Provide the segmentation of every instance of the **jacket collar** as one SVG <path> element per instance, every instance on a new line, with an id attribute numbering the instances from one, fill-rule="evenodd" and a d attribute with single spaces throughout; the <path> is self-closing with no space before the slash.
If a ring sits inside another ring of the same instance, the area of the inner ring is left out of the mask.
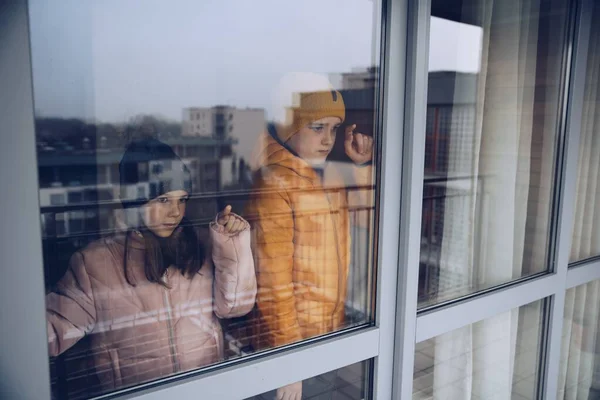
<path id="1" fill-rule="evenodd" d="M 132 248 L 144 250 L 145 246 L 143 236 L 141 232 L 137 230 L 120 230 L 114 237 L 115 242 L 125 247 L 126 238 L 128 237 L 127 244 Z"/>
<path id="2" fill-rule="evenodd" d="M 300 176 L 310 180 L 314 184 L 320 180 L 319 175 L 311 165 L 303 159 L 285 143 L 281 141 L 277 134 L 277 127 L 273 124 L 269 124 L 267 130 L 264 134 L 262 143 L 264 143 L 263 149 L 258 156 L 258 165 L 261 167 L 267 167 L 277 165 L 291 170 Z"/>

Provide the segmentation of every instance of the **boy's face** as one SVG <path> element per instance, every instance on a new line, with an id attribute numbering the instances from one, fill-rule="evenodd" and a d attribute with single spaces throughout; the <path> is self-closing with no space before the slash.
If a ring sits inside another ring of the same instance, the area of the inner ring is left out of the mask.
<path id="1" fill-rule="evenodd" d="M 302 128 L 288 140 L 287 144 L 302 158 L 312 165 L 324 163 L 327 157 L 331 151 L 335 142 L 336 133 L 342 122 L 339 117 L 326 117 L 312 122 Z"/>

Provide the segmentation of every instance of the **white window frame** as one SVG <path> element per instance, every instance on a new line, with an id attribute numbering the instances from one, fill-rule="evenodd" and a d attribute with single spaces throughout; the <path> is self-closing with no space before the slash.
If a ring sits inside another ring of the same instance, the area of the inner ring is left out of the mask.
<path id="1" fill-rule="evenodd" d="M 566 145 L 564 155 L 558 155 L 562 173 L 555 185 L 560 202 L 552 272 L 511 283 L 417 314 L 417 297 L 427 94 L 430 0 L 380 0 L 378 8 L 382 34 L 380 42 L 382 91 L 379 97 L 381 162 L 378 201 L 380 215 L 377 235 L 379 239 L 375 326 L 345 331 L 212 367 L 202 372 L 192 372 L 103 397 L 151 399 L 167 398 L 198 399 L 200 393 L 208 398 L 243 399 L 281 386 L 362 361 L 373 360 L 372 399 L 408 399 L 412 397 L 415 344 L 450 331 L 541 299 L 550 299 L 546 341 L 543 345 L 544 365 L 538 397 L 546 399 L 556 398 L 566 289 L 600 279 L 600 257 L 569 265 L 581 118 L 593 0 L 578 0 L 574 47 L 569 46 L 570 72 L 562 131 Z M 0 181 L 12 183 L 18 170 L 18 190 L 5 191 L 0 209 L 0 258 L 7 278 L 0 281 L 0 325 L 5 327 L 0 348 L 0 397 L 50 399 L 50 378 L 48 365 L 42 254 L 34 127 L 34 112 L 27 7 L 27 0 L 14 0 L 0 8 L 0 103 Z"/>
<path id="2" fill-rule="evenodd" d="M 375 326 L 354 329 L 288 346 L 284 349 L 248 356 L 243 360 L 227 362 L 198 372 L 192 372 L 103 396 L 100 398 L 128 398 L 151 399 L 164 398 L 197 399 L 200 392 L 208 398 L 241 399 L 266 392 L 281 386 L 363 361 L 373 361 L 373 398 L 389 399 L 393 382 L 389 372 L 393 366 L 398 254 L 400 187 L 397 172 L 401 167 L 403 118 L 404 94 L 404 69 L 406 34 L 407 0 L 374 2 L 376 27 L 383 37 L 377 39 L 375 54 L 383 54 L 387 64 L 381 68 L 387 72 L 382 77 L 385 87 L 394 87 L 379 98 L 378 119 L 384 130 L 393 128 L 395 135 L 384 135 L 380 143 L 382 166 L 379 184 L 386 189 L 379 194 L 379 236 L 378 260 Z M 33 98 L 27 7 L 27 0 L 14 0 L 0 10 L 0 56 L 10 51 L 12 56 L 0 58 L 0 86 L 7 89 L 0 92 L 0 129 L 20 133 L 9 138 L 2 135 L 1 177 L 8 178 L 15 165 L 25 165 L 21 178 L 22 190 L 11 194 L 5 201 L 22 205 L 18 214 L 3 208 L 0 214 L 9 223 L 2 225 L 0 233 L 5 237 L 12 237 L 19 246 L 2 244 L 1 262 L 19 266 L 12 280 L 2 280 L 0 284 L 1 299 L 15 306 L 1 313 L 0 320 L 3 326 L 19 326 L 6 336 L 0 350 L 0 369 L 8 397 L 50 399 L 50 380 L 48 365 L 43 272 L 35 145 Z M 26 190 L 25 202 L 20 198 Z"/>

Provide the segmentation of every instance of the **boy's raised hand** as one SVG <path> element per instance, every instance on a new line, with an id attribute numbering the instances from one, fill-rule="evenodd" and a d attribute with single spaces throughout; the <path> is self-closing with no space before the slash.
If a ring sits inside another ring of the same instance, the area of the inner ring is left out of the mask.
<path id="1" fill-rule="evenodd" d="M 285 386 L 281 388 L 277 389 L 276 394 L 275 400 L 302 400 L 302 381 L 294 383 Z"/>
<path id="2" fill-rule="evenodd" d="M 240 217 L 231 213 L 232 207 L 228 204 L 223 211 L 219 213 L 217 220 L 218 224 L 224 227 L 224 231 L 229 234 L 236 234 L 244 230 L 246 226 L 245 221 Z"/>
<path id="3" fill-rule="evenodd" d="M 348 156 L 354 163 L 359 165 L 364 164 L 372 160 L 373 154 L 373 138 L 369 136 L 359 133 L 353 133 L 356 128 L 356 124 L 347 127 L 345 131 L 345 140 L 344 145 L 345 151 Z"/>

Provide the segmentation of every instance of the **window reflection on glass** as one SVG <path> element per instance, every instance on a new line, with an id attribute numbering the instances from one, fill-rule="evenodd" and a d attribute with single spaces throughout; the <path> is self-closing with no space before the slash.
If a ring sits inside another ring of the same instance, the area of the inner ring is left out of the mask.
<path id="1" fill-rule="evenodd" d="M 594 281 L 571 289 L 567 291 L 565 302 L 565 308 L 559 381 L 559 399 L 575 399 L 590 400 L 600 398 L 600 281 Z"/>
<path id="2" fill-rule="evenodd" d="M 579 164 L 577 174 L 577 184 L 572 247 L 570 257 L 572 262 L 600 255 L 600 117 L 600 51 L 600 28 L 596 22 L 600 16 L 600 4 L 595 2 L 588 50 L 587 71 L 584 95 L 584 103 L 581 130 L 579 157 Z"/>
<path id="3" fill-rule="evenodd" d="M 419 293 L 419 305 L 423 307 L 452 299 L 545 270 L 553 181 L 555 142 L 560 102 L 559 91 L 568 2 L 532 0 L 527 2 L 470 0 L 465 2 L 433 1 L 430 29 L 430 44 L 425 163 Z"/>
<path id="4" fill-rule="evenodd" d="M 413 399 L 485 400 L 531 400 L 536 399 L 541 352 L 544 311 L 544 301 L 539 301 L 439 336 L 416 345 L 413 388 Z"/>
<path id="5" fill-rule="evenodd" d="M 365 0 L 287 3 L 231 1 L 219 2 L 70 1 L 35 0 L 29 3 L 41 212 L 47 297 L 48 329 L 53 394 L 60 399 L 86 398 L 338 330 L 371 323 L 374 196 L 374 109 L 378 70 L 375 47 L 376 2 Z M 356 21 L 360 29 L 335 21 Z"/>
<path id="6" fill-rule="evenodd" d="M 371 362 L 364 361 L 299 382 L 288 386 L 247 399 L 248 400 L 273 400 L 278 399 L 301 400 L 327 400 L 331 399 L 340 400 L 369 400 L 371 397 L 367 390 L 371 368 Z"/>

